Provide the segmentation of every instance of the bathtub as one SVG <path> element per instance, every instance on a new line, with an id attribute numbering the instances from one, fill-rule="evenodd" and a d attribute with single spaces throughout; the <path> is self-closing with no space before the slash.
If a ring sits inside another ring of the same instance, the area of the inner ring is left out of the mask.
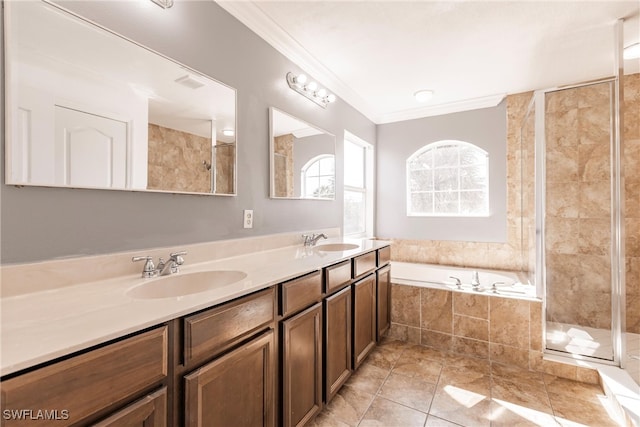
<path id="1" fill-rule="evenodd" d="M 536 291 L 534 286 L 530 285 L 523 280 L 524 276 L 517 272 L 455 267 L 442 265 L 411 263 L 391 261 L 391 283 L 398 284 L 465 292 L 469 292 L 485 294 L 497 294 L 503 296 L 522 298 L 536 298 Z M 478 273 L 480 285 L 477 289 L 472 288 L 471 282 L 474 272 Z M 462 283 L 461 289 L 456 284 L 456 280 L 450 277 L 459 278 Z"/>

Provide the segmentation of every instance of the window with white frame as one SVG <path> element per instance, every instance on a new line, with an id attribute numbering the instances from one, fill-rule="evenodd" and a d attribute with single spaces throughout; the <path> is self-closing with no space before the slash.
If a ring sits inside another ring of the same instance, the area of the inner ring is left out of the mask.
<path id="1" fill-rule="evenodd" d="M 302 167 L 301 172 L 302 197 L 306 198 L 310 197 L 315 198 L 333 198 L 335 194 L 335 156 L 331 154 L 325 154 L 314 157 L 310 160 Z"/>
<path id="2" fill-rule="evenodd" d="M 371 237 L 373 233 L 373 146 L 345 131 L 344 150 L 344 208 L 343 235 L 353 237 Z"/>
<path id="3" fill-rule="evenodd" d="M 482 149 L 468 142 L 452 140 L 445 140 L 426 145 L 411 155 L 406 161 L 407 183 L 407 216 L 489 216 L 488 168 L 488 153 Z"/>

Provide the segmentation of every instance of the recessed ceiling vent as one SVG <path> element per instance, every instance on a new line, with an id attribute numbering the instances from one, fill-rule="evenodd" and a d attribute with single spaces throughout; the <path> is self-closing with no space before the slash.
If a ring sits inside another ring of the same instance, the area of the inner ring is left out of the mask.
<path id="1" fill-rule="evenodd" d="M 185 76 L 179 78 L 174 81 L 185 86 L 191 89 L 197 89 L 206 85 L 202 82 L 189 75 L 185 75 Z"/>

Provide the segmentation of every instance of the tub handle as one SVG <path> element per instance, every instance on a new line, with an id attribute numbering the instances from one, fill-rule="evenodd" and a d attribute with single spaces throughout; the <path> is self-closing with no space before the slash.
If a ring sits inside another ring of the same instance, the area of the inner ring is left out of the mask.
<path id="1" fill-rule="evenodd" d="M 493 293 L 497 293 L 497 285 L 503 285 L 506 283 L 502 282 L 494 282 L 492 285 L 492 291 Z"/>
<path id="2" fill-rule="evenodd" d="M 460 279 L 456 277 L 453 276 L 449 276 L 449 278 L 454 279 L 456 282 L 456 286 L 460 289 L 462 288 L 462 284 Z"/>

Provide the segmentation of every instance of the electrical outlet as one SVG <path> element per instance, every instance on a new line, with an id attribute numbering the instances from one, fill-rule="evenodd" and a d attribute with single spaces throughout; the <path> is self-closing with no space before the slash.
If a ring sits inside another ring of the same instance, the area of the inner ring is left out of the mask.
<path id="1" fill-rule="evenodd" d="M 253 228 L 253 221 L 254 219 L 253 214 L 253 210 L 244 210 L 243 215 L 243 227 L 246 228 Z"/>

